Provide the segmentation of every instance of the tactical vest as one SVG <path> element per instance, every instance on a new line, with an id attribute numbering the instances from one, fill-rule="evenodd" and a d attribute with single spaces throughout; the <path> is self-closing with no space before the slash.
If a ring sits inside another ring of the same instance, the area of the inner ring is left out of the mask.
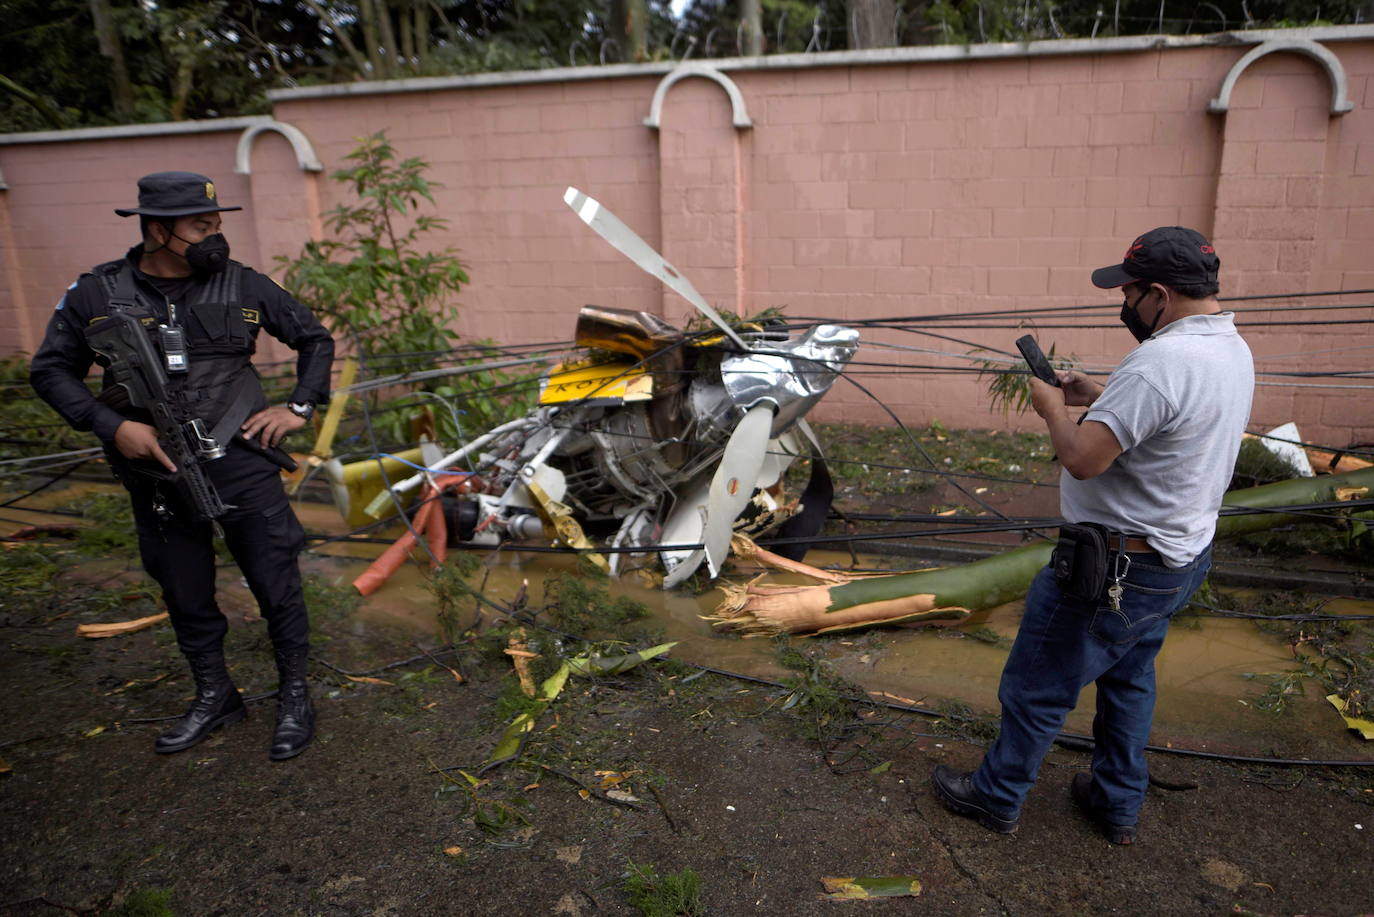
<path id="1" fill-rule="evenodd" d="M 247 269 L 232 260 L 224 271 L 213 275 L 190 294 L 190 302 L 175 303 L 176 323 L 184 332 L 187 352 L 187 372 L 168 374 L 168 387 L 192 415 L 200 418 L 220 445 L 226 445 L 247 417 L 268 406 L 252 357 L 256 341 L 245 318 L 242 302 L 242 281 Z M 133 270 L 126 259 L 97 266 L 92 272 L 104 287 L 109 309 L 129 312 L 142 322 L 156 353 L 163 354 L 158 327 L 165 311 L 135 279 Z"/>

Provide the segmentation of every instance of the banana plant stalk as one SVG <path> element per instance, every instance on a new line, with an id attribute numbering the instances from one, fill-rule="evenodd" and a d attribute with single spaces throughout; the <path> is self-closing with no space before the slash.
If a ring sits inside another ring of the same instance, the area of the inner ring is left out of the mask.
<path id="1" fill-rule="evenodd" d="M 972 613 L 1023 597 L 1036 573 L 1047 563 L 1054 545 L 1046 542 L 1027 545 L 962 566 L 810 586 L 782 586 L 753 582 L 745 586 L 725 584 L 726 597 L 708 618 L 716 627 L 748 636 L 769 636 L 784 633 L 815 635 L 854 630 L 878 625 L 904 623 L 957 624 Z M 1374 487 L 1374 469 L 1364 469 L 1343 474 L 1296 479 L 1226 493 L 1223 506 L 1257 509 L 1332 501 L 1338 488 Z M 1278 512 L 1220 517 L 1216 538 L 1231 538 L 1302 520 L 1302 516 Z"/>

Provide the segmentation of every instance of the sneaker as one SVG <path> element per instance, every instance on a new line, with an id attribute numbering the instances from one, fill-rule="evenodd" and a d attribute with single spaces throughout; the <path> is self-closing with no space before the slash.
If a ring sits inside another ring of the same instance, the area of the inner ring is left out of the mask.
<path id="1" fill-rule="evenodd" d="M 1137 826 L 1115 824 L 1106 819 L 1092 803 L 1092 776 L 1085 772 L 1074 773 L 1071 783 L 1071 797 L 1080 810 L 1094 823 L 1110 843 L 1118 845 L 1131 845 L 1136 841 Z"/>
<path id="2" fill-rule="evenodd" d="M 932 784 L 935 792 L 947 809 L 958 815 L 975 820 L 986 829 L 1003 834 L 1012 834 L 1018 829 L 1018 817 L 1004 818 L 992 812 L 972 784 L 971 773 L 958 771 L 943 765 L 938 765 L 932 775 Z"/>

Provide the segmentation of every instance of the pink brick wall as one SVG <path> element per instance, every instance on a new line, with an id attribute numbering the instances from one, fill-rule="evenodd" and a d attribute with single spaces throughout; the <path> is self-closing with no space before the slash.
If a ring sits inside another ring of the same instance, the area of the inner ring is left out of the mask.
<path id="1" fill-rule="evenodd" d="M 149 172 L 182 169 L 204 172 L 214 180 L 220 201 L 248 204 L 248 177 L 233 174 L 236 133 L 214 133 L 0 146 L 0 168 L 10 189 L 0 192 L 0 206 L 8 216 L 10 235 L 4 235 L 4 217 L 0 215 L 0 243 L 6 250 L 0 260 L 0 351 L 33 353 L 54 307 L 69 284 L 94 265 L 121 257 L 140 237 L 137 217 L 119 218 L 112 209 L 135 206 L 137 178 Z M 251 214 L 247 211 L 224 213 L 224 226 L 236 258 L 255 264 L 261 261 Z"/>
<path id="2" fill-rule="evenodd" d="M 642 124 L 662 74 L 278 101 L 274 116 L 304 131 L 328 171 L 341 167 L 358 136 L 385 129 L 401 154 L 429 160 L 440 213 L 451 222 L 434 244 L 458 250 L 473 279 L 460 297 L 462 334 L 510 343 L 565 340 L 583 303 L 647 309 L 681 322 L 689 308 L 586 229 L 561 201 L 569 184 L 599 199 L 685 273 L 714 306 L 746 313 L 777 305 L 791 315 L 844 320 L 1116 302 L 1087 281 L 1090 269 L 1117 260 L 1132 237 L 1156 225 L 1182 223 L 1212 235 L 1223 260 L 1223 293 L 1241 294 L 1373 288 L 1374 40 L 1330 42 L 1345 69 L 1355 111 L 1332 118 L 1328 77 L 1312 59 L 1284 52 L 1263 57 L 1239 79 L 1226 116 L 1206 111 L 1245 46 L 728 72 L 742 93 L 754 127 L 736 130 L 725 91 L 707 79 L 683 79 L 667 94 L 658 131 Z M 0 209 L 0 347 L 31 349 L 60 290 L 78 270 L 121 252 L 133 235 L 108 209 L 130 200 L 136 176 L 158 168 L 194 168 L 214 175 L 223 197 L 251 207 L 225 221 L 237 253 L 263 269 L 318 231 L 318 216 L 347 198 L 337 183 L 299 171 L 285 141 L 266 133 L 255 143 L 252 178 L 231 174 L 236 133 L 0 146 L 0 168 L 11 186 Z M 1301 380 L 1259 388 L 1254 426 L 1295 419 L 1310 438 L 1339 442 L 1374 439 L 1374 411 L 1364 390 L 1311 387 Z M 968 374 L 859 375 L 907 422 L 1006 426 Z M 1261 370 L 1362 369 L 1374 344 L 1369 327 L 1308 324 L 1248 330 Z M 1121 327 L 1067 331 L 1028 316 L 1025 327 L 1091 366 L 1111 366 L 1132 343 Z M 865 332 L 865 340 L 962 354 L 977 345 L 1006 351 L 1018 332 L 965 325 L 939 331 L 964 343 L 895 332 Z M 841 383 L 820 407 L 818 416 L 884 422 L 888 416 L 855 388 Z M 930 354 L 871 349 L 862 358 L 916 366 L 949 361 Z M 1304 316 L 1281 311 L 1250 316 L 1292 321 Z M 1335 316 L 1374 318 L 1367 308 Z"/>

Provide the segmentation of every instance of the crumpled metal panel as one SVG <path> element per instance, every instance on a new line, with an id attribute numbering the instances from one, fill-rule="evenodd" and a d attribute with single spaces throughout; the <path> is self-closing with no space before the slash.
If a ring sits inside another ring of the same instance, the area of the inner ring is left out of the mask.
<path id="1" fill-rule="evenodd" d="M 722 359 L 720 369 L 723 383 L 733 403 L 743 413 L 762 403 L 771 403 L 776 411 L 770 435 L 776 437 L 809 411 L 825 394 L 856 351 L 859 341 L 859 331 L 841 325 L 823 324 L 813 328 L 798 339 L 769 345 L 765 352 L 753 351 L 746 354 Z"/>

